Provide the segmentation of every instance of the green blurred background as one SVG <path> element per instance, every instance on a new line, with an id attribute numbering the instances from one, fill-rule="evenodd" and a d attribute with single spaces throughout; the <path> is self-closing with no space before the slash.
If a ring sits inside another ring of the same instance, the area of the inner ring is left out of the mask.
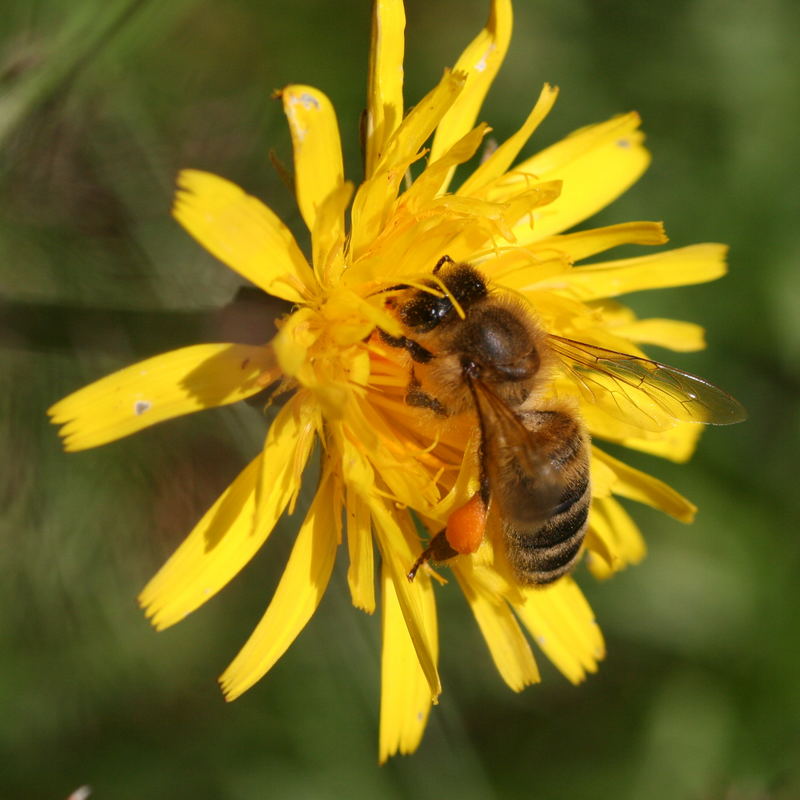
<path id="1" fill-rule="evenodd" d="M 232 706 L 224 703 L 214 681 L 262 614 L 292 543 L 292 519 L 232 585 L 178 627 L 157 635 L 145 622 L 134 597 L 203 511 L 259 447 L 267 423 L 246 404 L 175 421 L 95 451 L 65 456 L 43 413 L 53 401 L 98 376 L 153 353 L 229 335 L 244 323 L 224 311 L 240 282 L 187 237 L 168 215 L 176 171 L 189 165 L 223 174 L 263 198 L 301 235 L 300 214 L 268 159 L 270 148 L 290 164 L 290 137 L 271 90 L 294 81 L 324 88 L 337 106 L 350 177 L 359 177 L 357 122 L 363 103 L 369 29 L 368 0 L 172 0 L 168 3 L 95 0 L 4 0 L 0 32 L 0 343 L 2 465 L 0 469 L 0 798 L 62 798 L 87 783 L 97 798 L 190 798 L 492 797 L 753 800 L 800 798 L 800 648 L 798 644 L 798 441 L 800 437 L 800 260 L 797 127 L 800 123 L 800 5 L 792 0 L 680 0 L 667 4 L 598 0 L 517 2 L 513 48 L 482 113 L 501 141 L 525 117 L 545 79 L 563 89 L 556 108 L 526 153 L 578 127 L 632 108 L 641 111 L 655 163 L 640 183 L 593 223 L 663 218 L 674 245 L 715 240 L 731 244 L 731 275 L 717 283 L 629 298 L 640 314 L 697 320 L 710 330 L 704 354 L 654 354 L 730 388 L 751 411 L 746 425 L 708 431 L 690 466 L 631 458 L 697 501 L 702 511 L 689 528 L 639 506 L 632 509 L 651 547 L 647 561 L 603 584 L 579 575 L 608 640 L 608 655 L 598 674 L 576 689 L 540 658 L 544 682 L 515 696 L 499 680 L 465 603 L 453 585 L 440 592 L 443 693 L 418 754 L 377 767 L 379 621 L 350 608 L 342 562 L 316 618 L 268 677 Z M 408 0 L 407 102 L 416 102 L 483 24 L 488 0 Z"/>

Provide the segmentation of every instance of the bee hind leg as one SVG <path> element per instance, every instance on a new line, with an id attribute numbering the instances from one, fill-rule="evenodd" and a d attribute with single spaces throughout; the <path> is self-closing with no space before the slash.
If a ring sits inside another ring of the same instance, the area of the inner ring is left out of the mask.
<path id="1" fill-rule="evenodd" d="M 477 551 L 483 539 L 486 526 L 488 507 L 481 491 L 474 494 L 468 501 L 451 513 L 446 526 L 434 536 L 412 567 L 407 576 L 409 580 L 413 580 L 419 568 L 428 561 L 446 561 L 460 554 L 469 554 Z"/>
<path id="2" fill-rule="evenodd" d="M 420 567 L 425 563 L 429 561 L 435 561 L 437 562 L 449 560 L 459 554 L 450 544 L 446 537 L 446 529 L 441 529 L 430 541 L 427 548 L 422 552 L 413 565 L 407 575 L 408 581 L 413 581 Z"/>

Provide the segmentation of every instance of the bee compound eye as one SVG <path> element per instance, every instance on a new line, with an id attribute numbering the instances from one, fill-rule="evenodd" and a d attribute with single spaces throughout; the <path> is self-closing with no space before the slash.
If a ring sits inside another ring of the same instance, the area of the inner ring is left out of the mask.
<path id="1" fill-rule="evenodd" d="M 400 314 L 402 322 L 413 330 L 420 332 L 428 332 L 437 326 L 452 309 L 452 304 L 448 297 L 437 297 L 423 292 L 403 306 Z"/>

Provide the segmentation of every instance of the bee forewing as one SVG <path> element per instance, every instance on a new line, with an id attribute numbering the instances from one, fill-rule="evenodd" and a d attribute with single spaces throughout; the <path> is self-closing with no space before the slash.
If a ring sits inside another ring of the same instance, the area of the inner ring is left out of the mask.
<path id="1" fill-rule="evenodd" d="M 588 402 L 596 404 L 611 415 L 647 430 L 661 431 L 673 426 L 676 421 L 682 421 L 717 425 L 725 425 L 743 421 L 747 416 L 744 408 L 736 399 L 715 385 L 691 373 L 644 358 L 557 336 L 550 334 L 548 340 L 551 348 L 559 357 L 583 396 Z"/>

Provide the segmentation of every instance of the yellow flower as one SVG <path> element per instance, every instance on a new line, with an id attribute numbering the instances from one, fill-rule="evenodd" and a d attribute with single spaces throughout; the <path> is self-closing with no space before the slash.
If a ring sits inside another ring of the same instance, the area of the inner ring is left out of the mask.
<path id="1" fill-rule="evenodd" d="M 288 398 L 269 428 L 262 451 L 221 496 L 141 594 L 140 602 L 158 630 L 176 623 L 220 590 L 254 555 L 285 511 L 291 512 L 315 442 L 321 443 L 321 479 L 273 599 L 254 632 L 220 679 L 227 700 L 235 699 L 260 679 L 283 654 L 315 611 L 329 580 L 344 528 L 349 560 L 348 582 L 354 605 L 370 614 L 376 607 L 373 548 L 378 545 L 383 635 L 379 759 L 415 750 L 440 689 L 433 570 L 423 569 L 412 583 L 405 577 L 420 552 L 418 521 L 435 532 L 477 487 L 476 442 L 469 419 L 436 426 L 428 413 L 405 404 L 409 375 L 407 355 L 374 335 L 377 327 L 397 337 L 401 326 L 385 305 L 387 287 L 420 284 L 443 255 L 478 265 L 494 286 L 523 296 L 549 333 L 640 356 L 639 343 L 687 351 L 703 347 L 702 330 L 691 323 L 638 318 L 613 298 L 628 292 L 711 280 L 725 273 L 723 245 L 707 244 L 583 266 L 576 263 L 621 244 L 657 245 L 667 241 L 659 222 L 635 222 L 569 234 L 563 232 L 608 204 L 638 178 L 650 162 L 635 113 L 587 127 L 512 167 L 517 155 L 555 102 L 557 91 L 546 84 L 522 128 L 488 155 L 454 191 L 450 188 L 455 168 L 476 155 L 489 128 L 475 119 L 510 42 L 511 0 L 493 0 L 487 25 L 433 90 L 404 115 L 402 96 L 404 10 L 401 0 L 375 0 L 365 136 L 365 179 L 356 190 L 344 178 L 337 120 L 328 98 L 312 86 L 289 85 L 280 94 L 292 134 L 297 201 L 313 245 L 309 263 L 286 226 L 266 206 L 223 178 L 190 169 L 180 175 L 173 215 L 206 249 L 257 287 L 292 304 L 275 337 L 265 345 L 205 344 L 166 353 L 117 372 L 65 398 L 49 410 L 70 451 L 101 445 L 171 417 L 242 400 L 278 380 Z M 540 677 L 525 630 L 570 681 L 577 683 L 596 668 L 605 648 L 591 609 L 571 576 L 539 589 L 518 585 L 489 536 L 477 552 L 449 562 L 503 679 L 516 692 Z M 593 496 L 586 547 L 592 572 L 603 577 L 644 556 L 642 536 L 616 497 L 647 503 L 687 523 L 696 507 L 665 484 L 592 447 Z M 574 399 L 592 436 L 681 462 L 691 456 L 698 427 L 675 422 L 657 409 L 615 418 L 582 394 L 575 376 L 566 372 L 554 381 L 553 392 Z"/>

